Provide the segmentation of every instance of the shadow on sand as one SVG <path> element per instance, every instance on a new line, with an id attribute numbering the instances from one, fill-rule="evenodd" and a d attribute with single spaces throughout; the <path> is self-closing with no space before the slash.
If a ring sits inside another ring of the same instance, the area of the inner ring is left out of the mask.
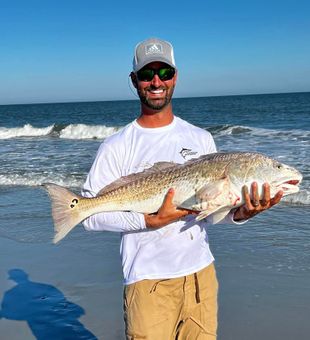
<path id="1" fill-rule="evenodd" d="M 20 269 L 12 269 L 8 271 L 9 279 L 15 281 L 16 285 L 5 293 L 2 301 L 0 313 L 0 319 L 4 318 L 12 320 L 26 321 L 36 339 L 41 340 L 88 339 L 98 339 L 77 320 L 85 314 L 84 309 L 78 305 L 68 301 L 62 293 L 58 289 L 51 285 L 29 281 L 27 273 Z"/>

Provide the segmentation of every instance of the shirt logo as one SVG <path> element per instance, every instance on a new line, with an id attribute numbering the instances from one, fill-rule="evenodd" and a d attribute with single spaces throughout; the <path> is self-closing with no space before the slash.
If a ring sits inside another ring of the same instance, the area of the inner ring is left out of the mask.
<path id="1" fill-rule="evenodd" d="M 185 160 L 189 158 L 187 157 L 191 158 L 190 156 L 196 155 L 197 153 L 197 152 L 190 150 L 192 149 L 182 148 L 182 150 L 180 152 L 181 155 Z"/>
<path id="2" fill-rule="evenodd" d="M 151 54 L 163 53 L 163 48 L 161 44 L 156 43 L 152 44 L 146 45 L 145 50 L 146 55 Z"/>

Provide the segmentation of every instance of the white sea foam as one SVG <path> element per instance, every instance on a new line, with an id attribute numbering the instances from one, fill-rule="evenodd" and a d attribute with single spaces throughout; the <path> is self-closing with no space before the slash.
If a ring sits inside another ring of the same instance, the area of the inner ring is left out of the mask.
<path id="1" fill-rule="evenodd" d="M 219 136 L 231 135 L 236 134 L 241 134 L 247 132 L 251 132 L 252 130 L 253 129 L 245 126 L 237 125 L 222 125 L 224 126 L 216 127 L 213 132 L 213 130 L 212 128 L 210 129 L 212 133 L 213 134 Z"/>
<path id="2" fill-rule="evenodd" d="M 309 191 L 305 189 L 303 190 L 301 190 L 297 193 L 296 194 L 287 196 L 283 198 L 283 201 L 287 203 L 293 204 L 306 205 L 310 205 L 310 191 Z"/>
<path id="3" fill-rule="evenodd" d="M 49 135 L 53 132 L 53 137 L 57 137 L 65 139 L 103 139 L 113 134 L 118 131 L 121 127 L 110 127 L 103 125 L 70 124 L 59 131 L 54 124 L 43 128 L 38 128 L 34 127 L 30 124 L 26 124 L 22 127 L 13 127 L 15 128 L 0 127 L 0 139 L 8 139 L 22 137 L 41 137 Z"/>
<path id="4" fill-rule="evenodd" d="M 214 128 L 214 134 L 218 136 L 233 135 L 243 134 L 248 133 L 253 136 L 264 137 L 280 137 L 282 136 L 286 138 L 288 137 L 303 138 L 309 139 L 310 135 L 310 131 L 308 130 L 293 129 L 287 130 L 281 130 L 261 128 L 256 128 L 247 126 L 237 125 L 222 125 L 224 126 Z M 212 127 L 210 130 L 213 131 Z"/>
<path id="5" fill-rule="evenodd" d="M 56 175 L 51 173 L 45 174 L 30 173 L 26 174 L 28 175 L 14 174 L 0 175 L 0 186 L 39 186 L 43 184 L 43 183 L 47 183 L 51 182 L 62 186 L 69 187 L 73 187 L 80 188 L 83 184 L 85 180 L 81 178 L 81 176 L 68 175 L 60 174 Z"/>
<path id="6" fill-rule="evenodd" d="M 119 128 L 115 127 L 109 127 L 102 125 L 95 125 L 75 124 L 70 124 L 62 130 L 60 132 L 60 138 L 73 139 L 102 139 L 107 137 L 113 134 L 119 130 Z"/>
<path id="7" fill-rule="evenodd" d="M 0 139 L 5 139 L 21 137 L 40 137 L 48 135 L 52 133 L 53 137 L 57 137 L 65 139 L 103 139 L 117 132 L 122 127 L 99 125 L 73 124 L 68 125 L 61 129 L 60 129 L 54 124 L 46 127 L 40 128 L 33 127 L 31 124 L 26 124 L 22 127 L 13 127 L 15 128 L 0 127 Z M 212 127 L 209 129 L 215 137 L 231 135 L 240 135 L 249 134 L 252 136 L 270 138 L 296 138 L 301 140 L 306 139 L 304 142 L 308 142 L 310 135 L 310 131 L 306 130 L 280 130 L 260 128 L 255 128 L 247 126 L 237 125 L 221 125 L 223 126 Z"/>
<path id="8" fill-rule="evenodd" d="M 22 127 L 16 127 L 12 128 L 0 127 L 0 139 L 7 139 L 19 137 L 30 137 L 45 136 L 51 133 L 55 125 L 51 125 L 43 128 L 36 128 L 29 124 L 26 124 Z"/>

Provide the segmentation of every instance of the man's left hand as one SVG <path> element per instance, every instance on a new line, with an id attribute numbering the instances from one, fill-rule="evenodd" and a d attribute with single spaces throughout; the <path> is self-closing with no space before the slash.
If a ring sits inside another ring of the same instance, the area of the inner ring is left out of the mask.
<path id="1" fill-rule="evenodd" d="M 245 204 L 241 206 L 235 211 L 233 219 L 236 221 L 246 220 L 270 208 L 276 204 L 280 202 L 280 201 L 283 196 L 283 192 L 281 189 L 272 199 L 270 196 L 270 187 L 268 183 L 263 184 L 263 194 L 262 199 L 259 198 L 258 185 L 256 182 L 253 182 L 251 186 L 251 192 L 249 193 L 248 187 L 245 185 L 242 189 L 243 197 Z"/>

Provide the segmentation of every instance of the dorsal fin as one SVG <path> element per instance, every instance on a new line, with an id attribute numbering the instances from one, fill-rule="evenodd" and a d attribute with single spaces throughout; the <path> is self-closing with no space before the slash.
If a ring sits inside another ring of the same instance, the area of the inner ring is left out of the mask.
<path id="1" fill-rule="evenodd" d="M 246 156 L 250 157 L 251 155 L 255 155 L 254 153 L 240 152 L 216 152 L 212 153 L 206 154 L 200 156 L 196 158 L 193 158 L 189 160 L 182 165 L 187 166 L 204 161 L 224 161 L 226 160 L 232 162 L 230 161 L 235 161 L 237 158 L 237 161 L 240 156 Z"/>
<path id="2" fill-rule="evenodd" d="M 157 162 L 151 167 L 140 172 L 124 176 L 109 184 L 102 189 L 101 189 L 97 195 L 98 196 L 100 196 L 104 194 L 109 191 L 117 189 L 117 188 L 130 183 L 154 173 L 157 173 L 180 164 L 172 162 Z"/>

